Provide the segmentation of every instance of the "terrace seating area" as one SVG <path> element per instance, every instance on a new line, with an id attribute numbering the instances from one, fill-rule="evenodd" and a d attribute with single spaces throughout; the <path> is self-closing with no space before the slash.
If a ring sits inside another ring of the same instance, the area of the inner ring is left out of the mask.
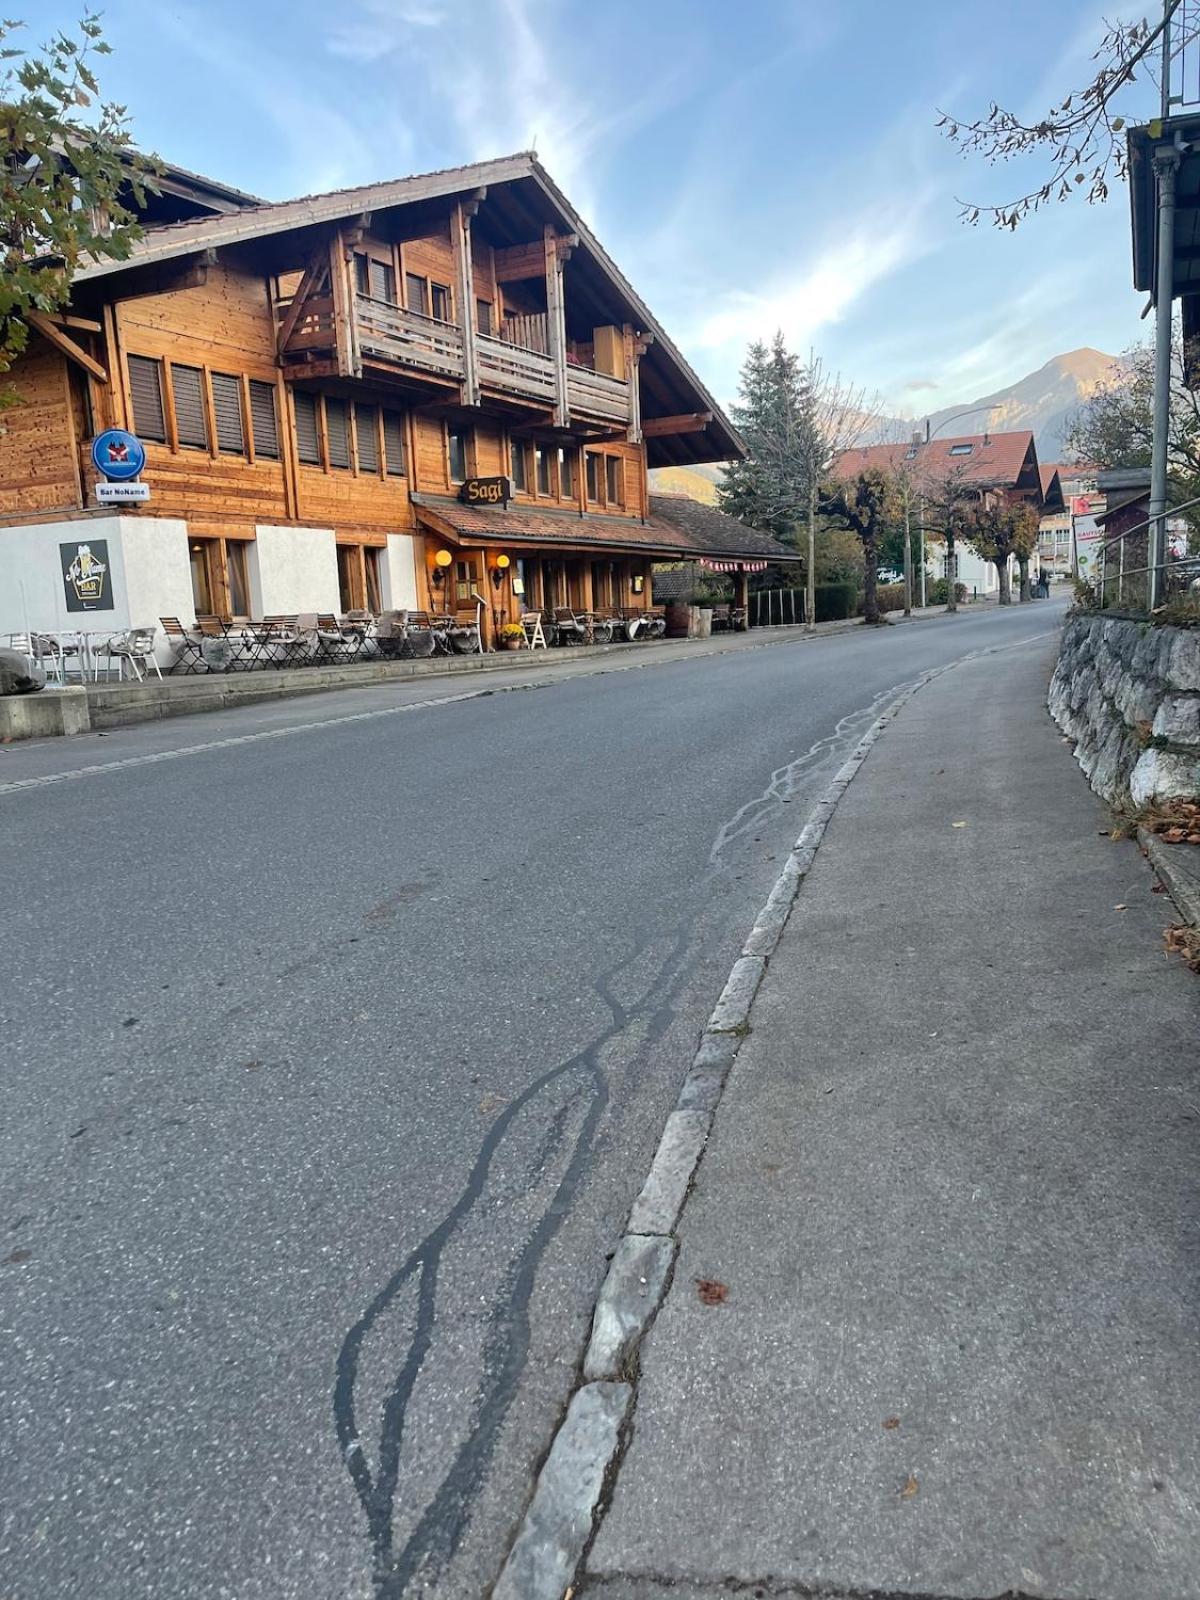
<path id="1" fill-rule="evenodd" d="M 373 613 L 271 615 L 257 621 L 201 615 L 190 625 L 173 616 L 160 618 L 160 626 L 175 656 L 167 671 L 177 675 L 295 669 L 351 662 L 417 660 L 439 655 L 478 654 L 490 650 L 481 607 L 473 607 L 450 614 L 407 609 Z M 640 641 L 663 637 L 666 627 L 663 609 L 582 611 L 560 606 L 552 612 L 526 611 L 520 620 L 520 632 L 505 640 L 511 647 L 530 649 Z M 147 630 L 137 630 L 143 647 Z"/>

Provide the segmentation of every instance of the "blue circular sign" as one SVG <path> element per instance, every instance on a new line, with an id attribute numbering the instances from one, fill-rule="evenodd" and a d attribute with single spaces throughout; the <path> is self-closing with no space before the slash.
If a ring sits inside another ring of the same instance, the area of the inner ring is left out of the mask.
<path id="1" fill-rule="evenodd" d="M 122 482 L 137 479 L 145 466 L 146 455 L 143 443 L 134 435 L 121 429 L 111 429 L 103 432 L 94 439 L 91 449 L 92 459 L 96 469 L 111 481 Z"/>

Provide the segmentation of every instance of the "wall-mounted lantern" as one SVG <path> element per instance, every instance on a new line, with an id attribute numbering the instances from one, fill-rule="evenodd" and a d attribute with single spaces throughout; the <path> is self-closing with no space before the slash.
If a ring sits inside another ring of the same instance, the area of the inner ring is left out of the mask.
<path id="1" fill-rule="evenodd" d="M 434 568 L 431 574 L 431 582 L 434 588 L 440 591 L 444 585 L 446 569 L 450 567 L 453 561 L 452 553 L 448 550 L 440 549 L 434 556 Z"/>
<path id="2" fill-rule="evenodd" d="M 495 589 L 499 590 L 503 584 L 505 572 L 510 567 L 510 558 L 505 554 L 498 554 L 491 569 L 491 579 Z"/>

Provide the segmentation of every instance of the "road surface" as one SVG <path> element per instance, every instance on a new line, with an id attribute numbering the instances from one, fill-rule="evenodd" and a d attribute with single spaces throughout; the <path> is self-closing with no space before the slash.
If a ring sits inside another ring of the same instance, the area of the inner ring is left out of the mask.
<path id="1" fill-rule="evenodd" d="M 7 750 L 0 757 L 0 867 L 6 930 L 0 1268 L 0 1573 L 13 1600 L 79 1595 L 200 1600 L 481 1595 L 496 1573 L 574 1378 L 599 1281 L 713 1001 L 817 789 L 881 704 L 922 671 L 981 648 L 1042 649 L 1063 608 L 1045 603 L 697 659 L 604 658 L 612 669 L 506 694 L 499 674 L 473 699 L 455 684 L 390 686 Z"/>

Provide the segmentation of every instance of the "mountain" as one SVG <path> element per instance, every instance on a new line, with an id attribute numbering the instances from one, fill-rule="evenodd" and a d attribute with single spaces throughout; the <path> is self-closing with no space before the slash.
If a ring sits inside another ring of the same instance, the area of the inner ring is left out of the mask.
<path id="1" fill-rule="evenodd" d="M 1107 378 L 1117 358 L 1088 346 L 1058 355 L 1008 387 L 940 409 L 928 417 L 933 432 L 960 412 L 974 413 L 963 417 L 958 433 L 982 432 L 985 426 L 993 432 L 1033 430 L 1039 462 L 1056 462 L 1062 457 L 1064 435 L 1072 414 Z M 721 468 L 717 465 L 651 469 L 650 477 L 653 492 L 683 494 L 705 503 L 714 504 Z M 901 439 L 924 426 L 924 419 L 883 418 L 863 437 L 862 443 Z M 996 408 L 985 416 L 986 407 Z"/>
<path id="2" fill-rule="evenodd" d="M 1087 347 L 1055 356 L 1040 368 L 1007 387 L 931 414 L 930 425 L 935 430 L 959 411 L 994 406 L 992 414 L 963 417 L 960 432 L 979 432 L 985 427 L 995 432 L 1032 429 L 1040 462 L 1047 463 L 1061 459 L 1064 435 L 1072 413 L 1105 381 L 1117 358 Z"/>

